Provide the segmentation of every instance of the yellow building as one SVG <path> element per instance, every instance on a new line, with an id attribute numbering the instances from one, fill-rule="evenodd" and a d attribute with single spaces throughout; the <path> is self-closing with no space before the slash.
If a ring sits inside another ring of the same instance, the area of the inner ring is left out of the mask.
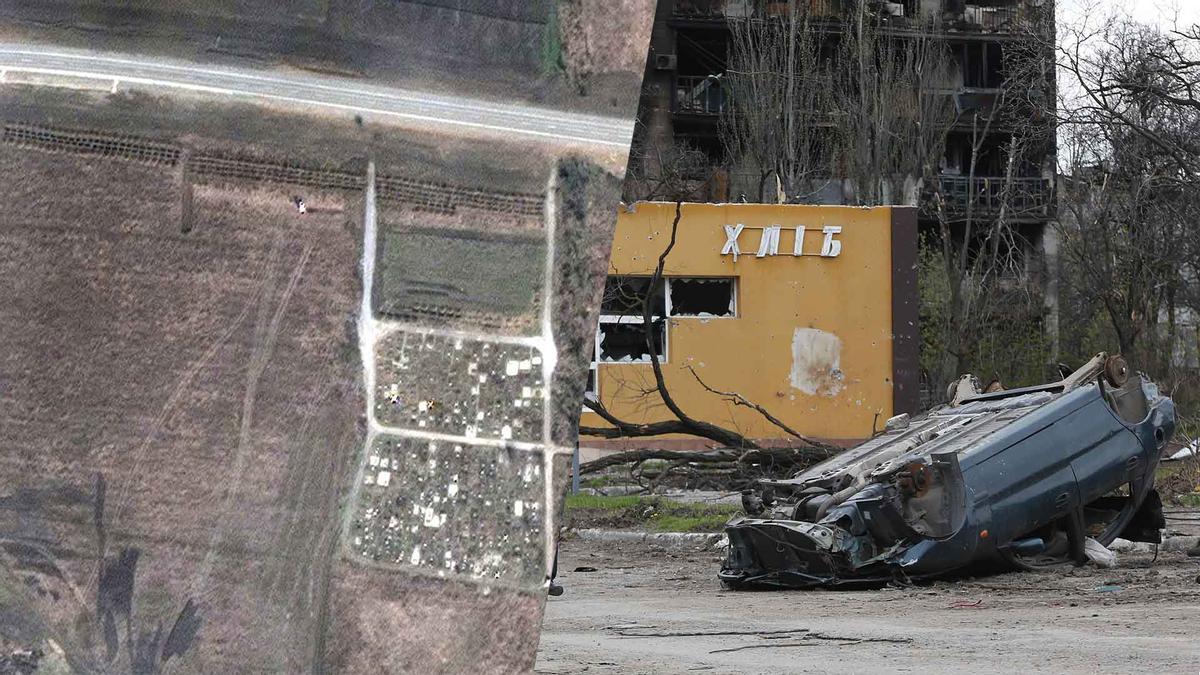
<path id="1" fill-rule="evenodd" d="M 659 257 L 670 243 L 676 207 L 674 203 L 639 203 L 619 211 L 588 393 L 621 421 L 640 423 L 674 419 L 656 392 L 642 312 L 647 294 L 651 293 L 652 326 L 668 392 L 688 416 L 721 425 L 754 439 L 783 442 L 788 436 L 753 409 L 737 405 L 713 391 L 734 392 L 763 407 L 800 433 L 844 444 L 868 437 L 891 415 L 915 410 L 918 390 L 918 305 L 916 283 L 916 215 L 914 209 L 752 204 L 683 204 L 674 246 L 666 258 L 662 283 L 649 288 Z M 606 441 L 584 437 L 587 446 L 695 446 L 712 444 L 692 439 Z M 608 426 L 597 414 L 584 411 L 582 426 Z"/>

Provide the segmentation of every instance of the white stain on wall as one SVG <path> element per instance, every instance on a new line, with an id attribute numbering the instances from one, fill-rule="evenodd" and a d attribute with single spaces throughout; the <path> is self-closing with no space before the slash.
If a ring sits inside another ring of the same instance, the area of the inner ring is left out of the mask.
<path id="1" fill-rule="evenodd" d="M 792 344 L 792 365 L 790 373 L 791 386 L 809 395 L 818 395 L 830 397 L 837 395 L 843 388 L 844 376 L 840 367 L 840 355 L 842 343 L 839 337 L 832 333 L 812 328 L 797 328 L 794 332 Z"/>

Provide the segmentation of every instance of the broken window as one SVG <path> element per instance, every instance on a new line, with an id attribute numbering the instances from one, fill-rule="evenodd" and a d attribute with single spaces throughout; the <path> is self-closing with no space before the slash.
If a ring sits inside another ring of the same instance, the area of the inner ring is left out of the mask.
<path id="1" fill-rule="evenodd" d="M 597 348 L 601 362 L 649 363 L 651 358 L 647 337 L 646 326 L 640 317 L 625 317 L 615 320 L 604 320 L 600 322 Z M 651 331 L 653 335 L 655 349 L 661 362 L 666 362 L 665 321 L 661 316 L 651 321 Z"/>
<path id="2" fill-rule="evenodd" d="M 734 278 L 677 278 L 661 279 L 651 288 L 651 278 L 642 276 L 610 276 L 606 282 L 595 348 L 598 363 L 649 363 L 651 356 L 643 314 L 648 298 L 650 304 L 653 345 L 660 362 L 667 362 L 667 344 L 668 317 L 736 317 L 736 294 Z"/>
<path id="3" fill-rule="evenodd" d="M 643 316 L 647 300 L 650 304 L 651 323 L 655 349 L 661 362 L 666 362 L 666 282 L 662 278 L 651 288 L 651 277 L 637 276 L 611 276 L 607 279 L 602 301 L 600 322 L 595 347 L 599 362 L 612 363 L 649 363 L 651 355 L 647 339 L 647 330 Z"/>
<path id="4" fill-rule="evenodd" d="M 981 44 L 977 43 L 967 43 L 959 45 L 956 49 L 956 60 L 960 70 L 962 79 L 962 85 L 967 88 L 986 89 L 993 89 L 1001 87 L 1004 79 L 1003 66 L 1003 47 L 998 43 Z"/>
<path id="5" fill-rule="evenodd" d="M 736 315 L 734 284 L 733 278 L 671 278 L 669 282 L 669 317 L 731 317 Z"/>
<path id="6" fill-rule="evenodd" d="M 643 316 L 644 306 L 650 287 L 651 277 L 637 276 L 614 276 L 607 277 L 601 308 L 601 314 L 607 316 Z M 655 316 L 663 316 L 665 307 L 664 280 L 659 278 L 651 298 L 651 314 Z"/>

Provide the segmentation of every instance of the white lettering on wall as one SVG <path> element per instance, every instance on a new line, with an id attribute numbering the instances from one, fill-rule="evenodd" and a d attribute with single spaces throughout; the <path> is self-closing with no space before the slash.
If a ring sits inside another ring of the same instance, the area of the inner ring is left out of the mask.
<path id="1" fill-rule="evenodd" d="M 842 246 L 842 242 L 833 238 L 842 231 L 842 226 L 826 226 L 823 228 L 824 238 L 821 253 L 822 257 L 835 257 L 840 254 Z"/>
<path id="2" fill-rule="evenodd" d="M 721 250 L 721 255 L 732 255 L 735 262 L 742 253 L 739 244 L 739 237 L 745 229 L 760 229 L 759 245 L 755 257 L 760 258 L 779 255 L 779 251 L 783 227 L 779 225 L 747 228 L 743 223 L 734 225 L 723 225 L 727 240 Z M 842 251 L 842 241 L 835 237 L 843 232 L 843 226 L 831 226 L 822 226 L 823 239 L 819 256 L 824 257 L 838 257 Z M 795 257 L 804 255 L 804 242 L 807 226 L 799 225 L 788 229 L 794 229 L 794 241 L 791 255 Z"/>
<path id="3" fill-rule="evenodd" d="M 727 239 L 721 253 L 723 255 L 733 254 L 735 263 L 741 252 L 738 245 L 738 239 L 745 226 L 742 224 L 726 225 L 724 227 Z"/>
<path id="4" fill-rule="evenodd" d="M 759 248 L 755 257 L 761 258 L 770 255 L 778 255 L 781 227 L 777 225 L 763 228 L 761 235 Z"/>

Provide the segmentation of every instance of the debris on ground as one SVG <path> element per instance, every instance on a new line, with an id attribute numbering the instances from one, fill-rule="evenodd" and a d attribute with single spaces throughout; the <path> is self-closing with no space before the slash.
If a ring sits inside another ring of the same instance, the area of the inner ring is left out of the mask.
<path id="1" fill-rule="evenodd" d="M 1187 459 L 1191 458 L 1200 457 L 1200 439 L 1187 444 L 1174 453 L 1170 455 L 1168 459 L 1174 461 Z"/>
<path id="2" fill-rule="evenodd" d="M 1117 558 L 1115 553 L 1094 539 L 1089 537 L 1085 541 L 1084 550 L 1088 559 L 1099 567 L 1104 568 L 1112 568 L 1117 566 Z"/>

